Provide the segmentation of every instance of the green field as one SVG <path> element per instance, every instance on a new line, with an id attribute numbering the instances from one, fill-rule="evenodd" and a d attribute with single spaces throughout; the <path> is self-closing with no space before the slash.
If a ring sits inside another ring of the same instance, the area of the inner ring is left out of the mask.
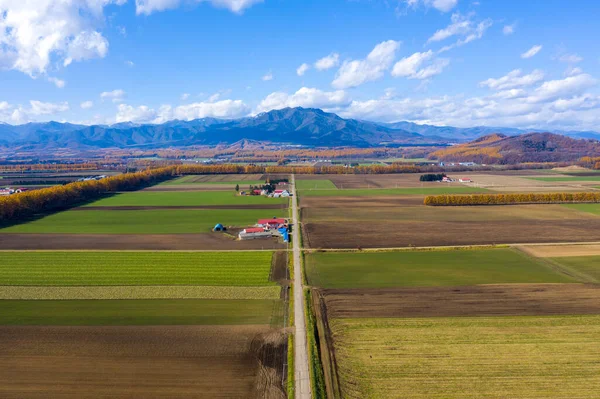
<path id="1" fill-rule="evenodd" d="M 455 186 L 453 187 L 414 188 L 400 188 L 378 189 L 341 189 L 330 190 L 326 189 L 320 190 L 302 190 L 300 195 L 305 196 L 379 196 L 402 195 L 431 195 L 454 194 L 468 194 L 489 192 L 486 189 L 463 186 Z"/>
<path id="2" fill-rule="evenodd" d="M 76 234 L 165 234 L 188 233 L 210 233 L 215 224 L 220 223 L 226 226 L 233 226 L 244 227 L 255 224 L 258 219 L 279 216 L 285 217 L 286 210 L 227 209 L 229 210 L 211 209 L 188 210 L 182 209 L 163 209 L 159 210 L 124 211 L 114 210 L 72 210 L 49 215 L 39 219 L 0 229 L 0 233 L 53 233 Z"/>
<path id="3" fill-rule="evenodd" d="M 585 212 L 600 216 L 600 204 L 563 204 L 562 206 L 579 211 L 584 212 Z"/>
<path id="4" fill-rule="evenodd" d="M 0 300 L 0 325 L 155 325 L 230 325 L 253 324 L 269 324 L 278 301 L 274 300 L 108 300 L 28 301 Z"/>
<path id="5" fill-rule="evenodd" d="M 114 299 L 279 299 L 281 292 L 281 287 L 277 286 L 244 287 L 234 286 L 124 286 L 15 286 L 1 285 L 0 290 L 0 300 L 81 300 L 86 299 L 91 300 Z"/>
<path id="6" fill-rule="evenodd" d="M 239 196 L 232 190 L 230 191 L 197 191 L 187 192 L 183 191 L 169 192 L 162 192 L 142 191 L 122 193 L 113 195 L 88 204 L 87 206 L 104 206 L 108 207 L 129 206 L 203 206 L 226 205 L 278 204 L 287 203 L 287 199 L 283 198 L 271 198 L 263 196 Z"/>
<path id="7" fill-rule="evenodd" d="M 600 181 L 600 175 L 596 176 L 582 176 L 560 177 L 527 177 L 528 179 L 533 180 L 552 182 L 568 182 L 587 181 L 591 182 Z"/>
<path id="8" fill-rule="evenodd" d="M 600 283 L 600 256 L 575 256 L 573 257 L 565 257 L 549 258 L 553 261 L 568 269 L 572 269 L 581 274 L 589 277 L 591 281 L 595 280 L 596 283 Z"/>
<path id="9" fill-rule="evenodd" d="M 414 319 L 332 319 L 330 323 L 334 338 L 342 396 L 346 398 L 403 398 L 422 399 L 532 398 L 590 399 L 598 397 L 600 390 L 600 363 L 597 358 L 600 351 L 600 316 L 536 317 L 475 317 Z"/>
<path id="10" fill-rule="evenodd" d="M 296 189 L 299 190 L 338 190 L 331 180 L 296 180 Z"/>
<path id="11" fill-rule="evenodd" d="M 558 283 L 575 282 L 569 276 L 559 274 L 546 266 L 521 253 L 508 249 L 488 249 L 484 250 L 417 251 L 349 253 L 335 252 L 310 253 L 306 257 L 306 274 L 310 285 L 327 288 L 377 288 L 411 286 L 459 286 L 481 284 L 520 283 Z"/>
<path id="12" fill-rule="evenodd" d="M 166 286 L 173 285 L 233 286 L 263 286 L 276 285 L 269 278 L 273 253 L 268 251 L 252 252 L 114 252 L 41 251 L 37 252 L 19 251 L 2 252 L 3 261 L 0 265 L 0 285 L 37 286 L 64 286 L 111 285 L 115 286 L 156 285 Z"/>

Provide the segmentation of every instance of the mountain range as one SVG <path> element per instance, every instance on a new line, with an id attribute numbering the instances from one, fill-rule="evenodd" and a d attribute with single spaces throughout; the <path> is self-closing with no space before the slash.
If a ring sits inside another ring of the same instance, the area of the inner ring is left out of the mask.
<path id="1" fill-rule="evenodd" d="M 429 145 L 466 142 L 491 133 L 499 133 L 507 135 L 518 135 L 532 131 L 509 128 L 494 128 L 486 127 L 458 128 L 447 126 L 420 125 L 408 122 L 386 124 L 342 118 L 335 114 L 312 108 L 287 108 L 262 113 L 255 116 L 227 120 L 212 118 L 205 118 L 188 121 L 175 120 L 160 124 L 140 124 L 128 122 L 111 125 L 95 125 L 89 126 L 58 122 L 32 123 L 16 126 L 0 123 L 0 146 L 12 148 L 42 149 L 59 148 L 82 149 L 107 148 L 152 148 L 203 145 L 232 144 L 241 140 L 323 147 L 343 146 L 366 147 L 382 145 Z M 600 138 L 600 134 L 593 132 L 554 132 L 577 138 Z"/>

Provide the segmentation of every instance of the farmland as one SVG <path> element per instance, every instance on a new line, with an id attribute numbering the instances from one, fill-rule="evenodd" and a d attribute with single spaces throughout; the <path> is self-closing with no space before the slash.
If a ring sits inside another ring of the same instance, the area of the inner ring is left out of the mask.
<path id="1" fill-rule="evenodd" d="M 183 206 L 229 205 L 286 204 L 288 199 L 282 198 L 270 198 L 262 196 L 239 196 L 233 191 L 205 191 L 191 192 L 187 191 L 161 192 L 142 191 L 122 193 L 113 195 L 88 204 L 87 206 L 100 207 L 141 206 L 147 207 L 154 206 L 168 206 L 172 207 Z"/>
<path id="2" fill-rule="evenodd" d="M 38 215 L 0 228 L 0 248 L 4 259 L 0 268 L 0 375 L 11 377 L 11 383 L 0 386 L 1 397 L 91 397 L 148 397 L 283 398 L 286 374 L 283 365 L 287 355 L 287 334 L 283 329 L 287 290 L 287 255 L 268 250 L 286 247 L 279 239 L 236 241 L 237 232 L 263 218 L 288 215 L 287 200 L 257 196 L 249 197 L 236 196 L 233 188 L 237 182 L 251 184 L 263 176 L 230 175 L 223 176 L 191 176 L 140 191 L 119 193 L 62 212 Z M 226 232 L 212 232 L 218 222 L 229 228 Z M 165 186 L 169 191 L 150 191 Z M 57 365 L 61 369 L 60 378 L 56 374 Z"/>
<path id="3" fill-rule="evenodd" d="M 569 269 L 588 277 L 590 282 L 600 283 L 600 254 L 595 256 L 581 256 L 559 257 L 549 258 L 553 261 L 568 269 Z"/>
<path id="4" fill-rule="evenodd" d="M 350 197 L 302 197 L 300 202 L 304 229 L 304 243 L 311 248 L 386 248 L 416 246 L 436 246 L 486 244 L 554 242 L 571 242 L 600 240 L 600 218 L 591 213 L 597 207 L 593 204 L 569 205 L 525 205 L 473 207 L 447 207 L 440 209 L 423 206 L 423 196 L 409 195 L 394 196 Z"/>
<path id="5" fill-rule="evenodd" d="M 269 282 L 272 252 L 90 252 L 71 252 L 49 251 L 47 252 L 2 252 L 4 260 L 0 266 L 0 281 L 5 285 L 27 285 L 38 286 L 42 285 L 61 286 L 94 285 L 204 285 L 227 286 L 260 286 L 274 284 Z"/>
<path id="6" fill-rule="evenodd" d="M 275 377 L 275 370 L 267 366 L 280 363 L 281 338 L 273 337 L 270 328 L 264 325 L 227 325 L 153 326 L 12 326 L 0 327 L 0 369 L 4 382 L 0 387 L 0 396 L 17 398 L 30 397 L 64 397 L 83 398 L 98 397 L 123 398 L 140 397 L 199 398 L 203 397 L 220 398 L 284 398 L 283 392 L 268 382 Z"/>
<path id="7" fill-rule="evenodd" d="M 488 191 L 484 189 L 461 186 L 442 186 L 438 185 L 439 186 L 418 188 L 417 187 L 409 188 L 393 188 L 371 189 L 342 189 L 344 190 L 334 189 L 306 190 L 300 192 L 303 197 L 318 196 L 324 197 L 341 196 L 364 196 L 371 197 L 378 196 L 401 195 L 429 195 L 452 194 L 463 194 L 482 193 Z"/>
<path id="8" fill-rule="evenodd" d="M 18 233 L 79 234 L 163 234 L 210 233 L 215 224 L 220 223 L 226 226 L 238 226 L 242 227 L 256 223 L 257 219 L 279 215 L 285 215 L 285 210 L 229 209 L 161 209 L 135 210 L 72 210 L 54 214 L 35 220 L 1 229 L 0 233 Z"/>
<path id="9" fill-rule="evenodd" d="M 296 180 L 296 186 L 297 190 L 336 190 L 337 188 L 331 180 Z"/>
<path id="10" fill-rule="evenodd" d="M 92 326 L 113 325 L 117 326 L 140 325 L 270 325 L 275 300 L 233 300 L 195 299 L 139 300 L 46 300 L 0 300 L 0 325 L 39 325 Z"/>
<path id="11" fill-rule="evenodd" d="M 331 322 L 332 333 L 335 339 L 341 389 L 343 397 L 354 398 L 380 397 L 443 398 L 522 397 L 533 398 L 595 398 L 600 387 L 600 368 L 595 355 L 600 349 L 600 344 L 597 338 L 600 333 L 600 316 L 520 316 L 516 317 L 490 317 L 374 319 L 336 319 Z"/>
<path id="12" fill-rule="evenodd" d="M 309 284 L 326 288 L 377 288 L 410 286 L 461 286 L 481 284 L 526 283 L 552 283 L 573 282 L 573 280 L 522 254 L 510 249 L 488 250 L 420 251 L 357 253 L 313 253 L 306 256 L 306 271 Z"/>

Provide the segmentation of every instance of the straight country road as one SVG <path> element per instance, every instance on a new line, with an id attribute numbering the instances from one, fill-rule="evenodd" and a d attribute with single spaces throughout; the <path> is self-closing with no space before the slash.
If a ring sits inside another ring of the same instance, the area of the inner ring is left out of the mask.
<path id="1" fill-rule="evenodd" d="M 301 261 L 300 227 L 298 219 L 298 205 L 297 192 L 295 184 L 295 177 L 293 174 L 291 178 L 292 190 L 292 195 L 291 199 L 292 205 L 293 240 L 294 292 L 295 337 L 294 341 L 295 371 L 295 395 L 296 399 L 308 399 L 312 398 L 309 369 L 306 330 L 305 311 L 305 302 L 303 284 Z"/>

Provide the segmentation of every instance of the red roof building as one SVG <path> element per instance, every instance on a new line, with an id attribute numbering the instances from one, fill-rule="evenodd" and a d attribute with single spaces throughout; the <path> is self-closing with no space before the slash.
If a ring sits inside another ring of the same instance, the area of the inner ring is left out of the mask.
<path id="1" fill-rule="evenodd" d="M 264 229 L 262 228 L 257 227 L 253 228 L 247 228 L 243 231 L 246 233 L 255 233 L 264 232 Z"/>
<path id="2" fill-rule="evenodd" d="M 287 222 L 287 220 L 282 218 L 274 218 L 272 219 L 260 219 L 257 224 L 262 225 L 275 225 L 286 224 Z"/>

